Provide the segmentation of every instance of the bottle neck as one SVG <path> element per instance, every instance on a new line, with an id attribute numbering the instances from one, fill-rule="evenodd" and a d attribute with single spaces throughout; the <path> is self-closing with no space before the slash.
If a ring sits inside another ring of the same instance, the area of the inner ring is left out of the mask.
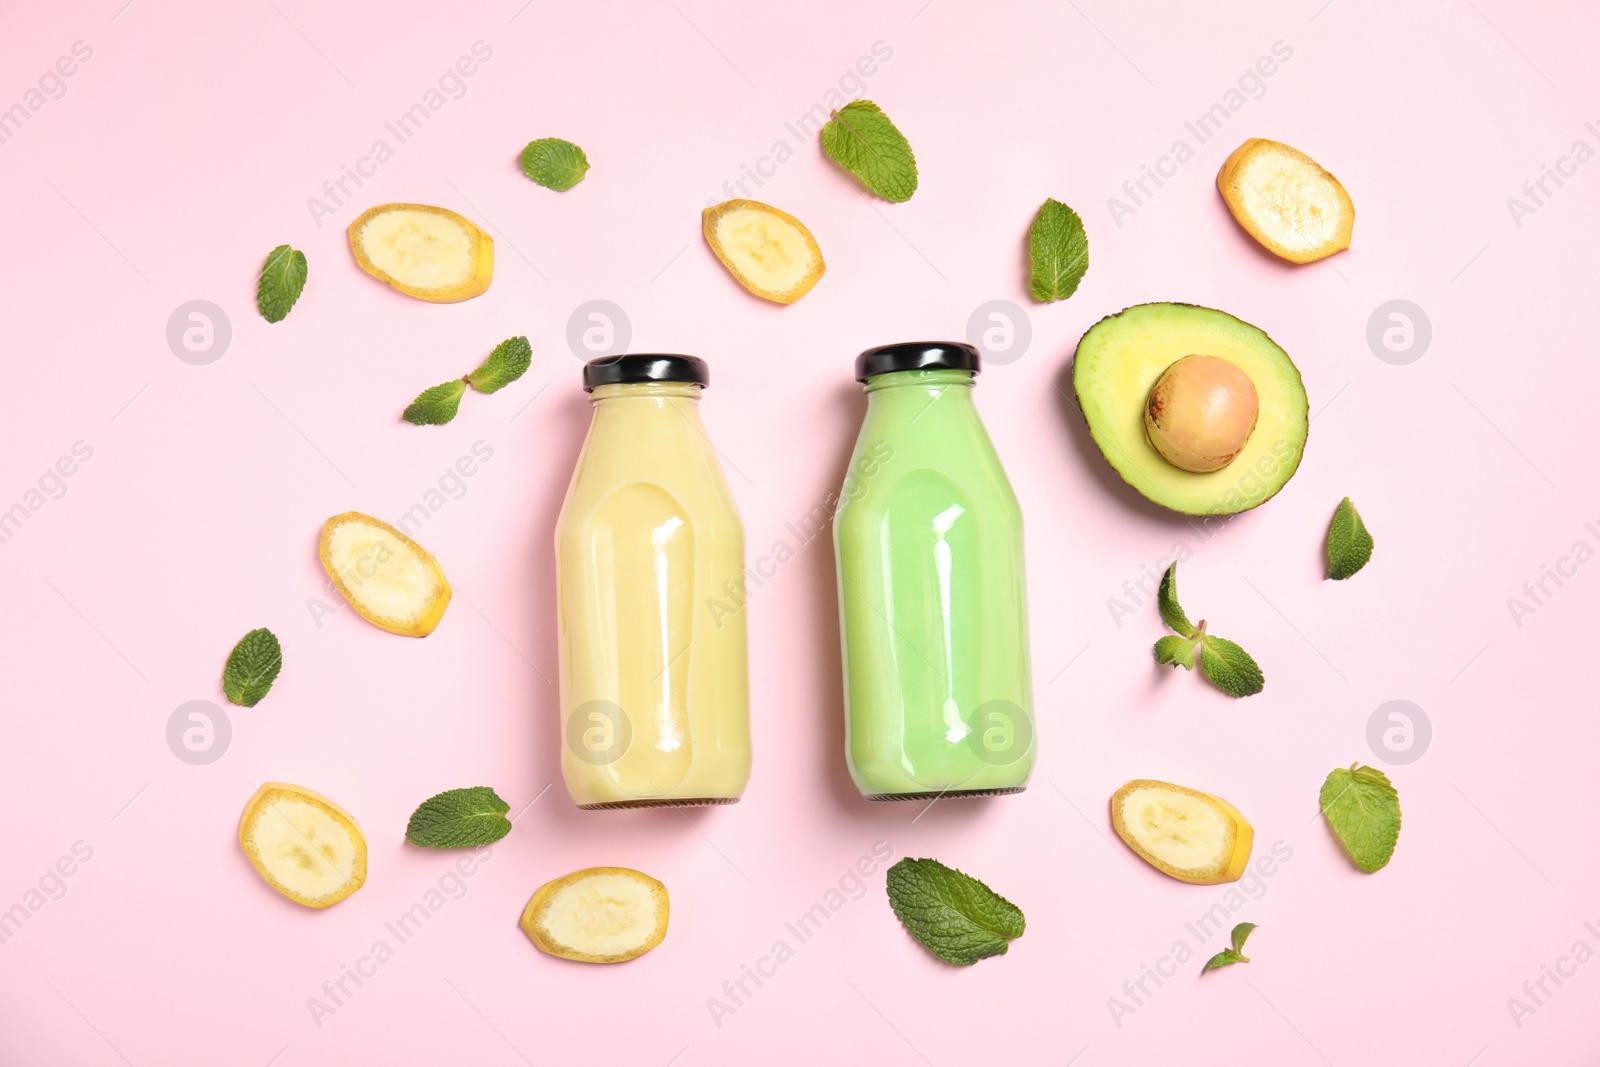
<path id="1" fill-rule="evenodd" d="M 616 383 L 599 386 L 590 392 L 590 401 L 597 406 L 612 404 L 620 401 L 677 399 L 696 402 L 700 399 L 702 387 L 696 383 L 676 382 L 639 382 L 635 383 Z"/>
<path id="2" fill-rule="evenodd" d="M 865 383 L 869 410 L 878 410 L 886 414 L 915 410 L 920 421 L 921 415 L 948 410 L 951 415 L 972 411 L 972 388 L 975 378 L 973 371 L 953 369 L 895 371 L 872 376 Z"/>

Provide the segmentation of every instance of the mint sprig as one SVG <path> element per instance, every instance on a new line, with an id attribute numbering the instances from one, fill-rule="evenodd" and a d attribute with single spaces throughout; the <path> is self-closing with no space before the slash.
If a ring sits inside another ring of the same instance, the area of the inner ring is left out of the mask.
<path id="1" fill-rule="evenodd" d="M 304 253 L 293 249 L 290 245 L 285 244 L 275 247 L 265 261 L 258 279 L 258 310 L 269 323 L 279 322 L 285 317 L 300 297 L 307 279 L 307 261 Z"/>
<path id="2" fill-rule="evenodd" d="M 1210 971 L 1230 964 L 1250 962 L 1249 958 L 1242 954 L 1245 942 L 1257 924 L 1247 922 L 1236 925 L 1231 932 L 1231 947 L 1218 952 L 1206 962 L 1201 971 L 1202 975 Z"/>
<path id="3" fill-rule="evenodd" d="M 226 662 L 223 674 L 223 686 L 226 697 L 231 703 L 246 707 L 253 707 L 267 695 L 282 667 L 282 651 L 279 641 L 269 629 L 259 628 L 250 631 L 236 643 Z"/>
<path id="4" fill-rule="evenodd" d="M 590 166 L 583 149 L 570 141 L 552 137 L 534 140 L 526 145 L 520 156 L 521 167 L 528 178 L 538 184 L 556 191 L 566 191 L 583 180 Z"/>
<path id="5" fill-rule="evenodd" d="M 403 420 L 414 425 L 440 425 L 449 423 L 456 415 L 467 385 L 471 385 L 474 390 L 486 394 L 496 392 L 520 378 L 531 365 L 532 354 L 529 339 L 523 335 L 507 339 L 497 346 L 479 367 L 463 377 L 423 390 L 403 412 Z"/>
<path id="6" fill-rule="evenodd" d="M 506 836 L 511 830 L 511 822 L 504 816 L 510 807 L 492 788 L 480 786 L 447 790 L 423 802 L 410 817 L 405 834 L 407 840 L 420 847 L 435 848 L 473 847 L 492 843 Z"/>
<path id="7" fill-rule="evenodd" d="M 464 379 L 455 379 L 422 391 L 403 412 L 402 417 L 405 421 L 414 425 L 440 425 L 450 422 L 457 413 L 460 401 L 467 385 Z"/>
<path id="8" fill-rule="evenodd" d="M 1348 495 L 1338 505 L 1331 521 L 1327 540 L 1328 578 L 1332 580 L 1345 580 L 1361 570 L 1371 558 L 1374 542 Z"/>
<path id="9" fill-rule="evenodd" d="M 1354 864 L 1368 874 L 1381 869 L 1391 860 L 1401 826 L 1401 813 L 1397 791 L 1383 771 L 1353 763 L 1349 769 L 1337 768 L 1329 774 L 1320 791 L 1319 803 L 1330 828 L 1340 840 Z"/>
<path id="10" fill-rule="evenodd" d="M 1154 653 L 1158 663 L 1193 669 L 1197 659 L 1203 673 L 1218 689 L 1235 697 L 1254 695 L 1264 689 L 1264 675 L 1252 657 L 1235 642 L 1207 633 L 1204 618 L 1197 624 L 1191 624 L 1178 601 L 1176 587 L 1176 561 L 1165 572 L 1158 589 L 1158 608 L 1165 624 L 1179 635 L 1159 638 L 1154 646 Z"/>
<path id="11" fill-rule="evenodd" d="M 1089 252 L 1086 232 L 1081 219 L 1072 208 L 1054 199 L 1046 199 L 1036 214 L 1029 231 L 1030 288 L 1033 298 L 1041 303 L 1066 299 L 1075 293 L 1089 266 Z"/>
<path id="12" fill-rule="evenodd" d="M 984 958 L 1006 953 L 1010 941 L 1023 935 L 1026 921 L 1020 909 L 976 879 L 932 859 L 904 858 L 890 868 L 886 876 L 888 897 L 896 915 L 908 931 L 932 953 L 949 963 L 965 966 Z"/>
<path id="13" fill-rule="evenodd" d="M 466 376 L 465 381 L 480 393 L 492 393 L 520 378 L 530 366 L 532 357 L 530 341 L 524 336 L 517 336 L 504 341 L 494 349 L 482 365 Z"/>
<path id="14" fill-rule="evenodd" d="M 918 187 L 918 174 L 914 154 L 907 140 L 878 106 L 870 100 L 858 100 L 832 112 L 830 120 L 821 130 L 820 139 L 824 151 L 833 161 L 856 177 L 874 195 L 891 202 L 902 202 L 910 199 Z"/>

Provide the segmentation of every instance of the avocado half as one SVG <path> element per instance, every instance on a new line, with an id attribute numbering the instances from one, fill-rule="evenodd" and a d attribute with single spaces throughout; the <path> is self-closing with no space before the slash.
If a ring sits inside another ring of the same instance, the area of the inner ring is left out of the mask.
<path id="1" fill-rule="evenodd" d="M 1308 403 L 1301 376 L 1289 356 L 1262 330 L 1222 311 L 1180 303 L 1148 303 L 1131 307 L 1101 320 L 1087 331 L 1077 346 L 1073 368 L 1074 391 L 1090 432 L 1106 459 L 1125 481 L 1151 501 L 1181 513 L 1196 515 L 1228 515 L 1254 508 L 1274 496 L 1293 475 L 1300 462 L 1308 432 Z M 1172 465 L 1155 450 L 1145 433 L 1144 412 L 1149 391 L 1168 366 L 1184 356 L 1203 353 L 1231 361 L 1250 377 L 1259 397 L 1258 419 L 1241 452 L 1224 468 L 1206 473 L 1192 473 Z"/>

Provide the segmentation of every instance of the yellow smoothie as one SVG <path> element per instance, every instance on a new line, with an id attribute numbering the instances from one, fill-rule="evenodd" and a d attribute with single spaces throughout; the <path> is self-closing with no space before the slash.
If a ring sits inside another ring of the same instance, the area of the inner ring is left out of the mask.
<path id="1" fill-rule="evenodd" d="M 595 414 L 556 526 L 562 767 L 573 800 L 582 807 L 623 807 L 736 802 L 748 780 L 751 764 L 746 623 L 743 611 L 714 610 L 735 590 L 743 592 L 743 524 L 697 410 L 706 366 L 694 357 L 633 355 L 596 361 L 585 368 Z"/>

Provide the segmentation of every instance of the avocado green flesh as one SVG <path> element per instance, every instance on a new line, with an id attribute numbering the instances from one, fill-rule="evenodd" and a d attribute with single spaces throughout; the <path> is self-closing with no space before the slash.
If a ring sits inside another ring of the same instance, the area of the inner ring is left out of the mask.
<path id="1" fill-rule="evenodd" d="M 1182 513 L 1198 515 L 1232 514 L 1255 507 L 1276 495 L 1300 463 L 1308 429 L 1308 404 L 1300 374 L 1286 353 L 1261 330 L 1226 313 L 1188 304 L 1152 303 L 1130 307 L 1095 324 L 1080 340 L 1073 363 L 1074 390 L 1091 434 L 1108 462 L 1128 483 L 1153 502 Z M 1169 463 L 1149 444 L 1144 423 L 1144 408 L 1151 387 L 1170 364 L 1190 354 L 1208 354 L 1232 361 L 1251 378 L 1260 400 L 1257 423 L 1240 454 L 1224 468 L 1208 473 L 1187 472 Z"/>

